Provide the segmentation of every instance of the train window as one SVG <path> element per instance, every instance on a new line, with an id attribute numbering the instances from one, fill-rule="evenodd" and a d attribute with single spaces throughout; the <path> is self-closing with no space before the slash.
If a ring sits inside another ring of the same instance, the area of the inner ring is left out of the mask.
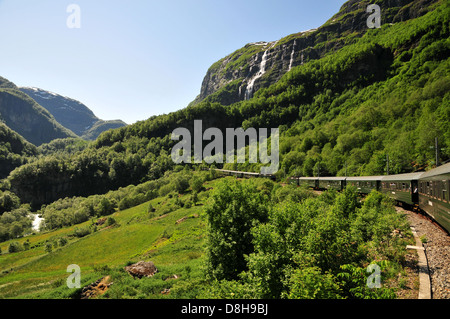
<path id="1" fill-rule="evenodd" d="M 440 182 L 441 186 L 441 191 L 442 197 L 440 198 L 444 201 L 447 201 L 448 196 L 447 194 L 448 192 L 446 182 L 447 181 L 443 180 Z"/>

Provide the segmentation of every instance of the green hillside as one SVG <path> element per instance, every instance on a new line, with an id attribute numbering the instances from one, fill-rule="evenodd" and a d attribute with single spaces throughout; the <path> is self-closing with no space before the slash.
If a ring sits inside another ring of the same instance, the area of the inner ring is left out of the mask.
<path id="1" fill-rule="evenodd" d="M 22 137 L 18 134 L 7 127 L 4 123 L 0 122 L 0 179 L 6 178 L 11 171 L 16 168 L 28 162 L 28 158 L 32 156 L 37 154 L 37 150 L 35 146 L 28 142 Z"/>

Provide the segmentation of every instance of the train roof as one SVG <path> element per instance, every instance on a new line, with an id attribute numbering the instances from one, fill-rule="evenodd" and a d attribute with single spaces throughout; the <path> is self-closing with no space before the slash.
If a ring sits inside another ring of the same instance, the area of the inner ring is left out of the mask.
<path id="1" fill-rule="evenodd" d="M 354 177 L 347 177 L 346 181 L 374 181 L 383 180 L 381 179 L 385 176 L 356 176 Z"/>
<path id="2" fill-rule="evenodd" d="M 448 164 L 445 164 L 436 168 L 426 172 L 421 175 L 421 178 L 423 178 L 440 175 L 445 174 L 450 174 L 450 163 L 446 163 Z"/>
<path id="3" fill-rule="evenodd" d="M 346 180 L 346 177 L 319 177 L 316 179 L 323 180 L 332 180 L 337 181 L 335 180 L 339 181 Z"/>
<path id="4" fill-rule="evenodd" d="M 380 180 L 385 181 L 401 181 L 414 180 L 418 180 L 424 172 L 416 172 L 414 173 L 410 173 L 394 175 L 389 175 L 385 176 Z"/>
<path id="5" fill-rule="evenodd" d="M 230 170 L 218 169 L 215 170 L 217 171 L 231 173 L 239 174 L 252 175 L 260 175 L 259 173 L 253 172 L 246 172 Z"/>

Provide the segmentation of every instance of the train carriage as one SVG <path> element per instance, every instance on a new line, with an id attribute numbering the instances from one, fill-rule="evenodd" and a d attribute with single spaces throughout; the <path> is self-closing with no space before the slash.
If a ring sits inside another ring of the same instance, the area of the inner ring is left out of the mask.
<path id="1" fill-rule="evenodd" d="M 318 178 L 319 188 L 322 189 L 334 189 L 338 191 L 341 191 L 345 189 L 346 185 L 346 177 L 320 177 Z"/>
<path id="2" fill-rule="evenodd" d="M 443 227 L 450 231 L 450 200 L 449 196 L 450 188 L 450 163 L 449 163 L 424 173 L 420 177 L 418 184 L 419 192 L 419 208 L 426 212 Z"/>
<path id="3" fill-rule="evenodd" d="M 309 187 L 314 189 L 318 189 L 319 187 L 319 181 L 317 177 L 299 177 L 298 180 L 298 186 L 304 186 Z"/>
<path id="4" fill-rule="evenodd" d="M 399 202 L 405 203 L 409 205 L 417 205 L 419 202 L 418 181 L 423 172 L 416 173 L 411 173 L 395 175 L 390 175 L 386 176 L 381 179 L 381 191 L 386 194 L 390 197 Z"/>
<path id="5" fill-rule="evenodd" d="M 381 180 L 384 176 L 364 176 L 362 177 L 347 177 L 346 182 L 347 186 L 350 185 L 355 187 L 360 193 L 367 194 L 374 190 L 380 191 L 381 189 Z"/>
<path id="6" fill-rule="evenodd" d="M 383 176 L 341 177 L 291 177 L 289 182 L 294 185 L 303 186 L 315 189 L 334 189 L 339 191 L 343 190 L 346 186 L 354 186 L 361 194 L 369 194 L 373 189 L 384 193 L 398 202 L 416 206 L 429 215 L 450 233 L 450 163 L 449 163 L 427 172 L 423 172 Z M 234 171 L 230 170 L 217 170 L 225 175 L 230 175 L 242 178 L 262 177 L 266 177 L 274 179 L 275 175 L 263 175 L 258 173 Z"/>

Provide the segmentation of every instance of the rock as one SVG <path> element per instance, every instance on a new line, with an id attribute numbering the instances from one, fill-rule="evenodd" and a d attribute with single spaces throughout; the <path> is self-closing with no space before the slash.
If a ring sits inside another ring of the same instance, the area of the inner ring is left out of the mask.
<path id="1" fill-rule="evenodd" d="M 82 299 L 88 299 L 96 297 L 105 293 L 113 283 L 109 281 L 111 280 L 110 276 L 106 276 L 87 286 L 83 288 L 80 297 Z"/>
<path id="2" fill-rule="evenodd" d="M 161 290 L 161 294 L 166 295 L 168 295 L 170 293 L 170 289 L 165 288 L 162 292 Z"/>
<path id="3" fill-rule="evenodd" d="M 153 262 L 149 261 L 150 262 L 140 261 L 139 262 L 126 267 L 125 268 L 125 269 L 129 274 L 135 278 L 150 277 L 152 277 L 157 271 L 157 269 Z"/>

